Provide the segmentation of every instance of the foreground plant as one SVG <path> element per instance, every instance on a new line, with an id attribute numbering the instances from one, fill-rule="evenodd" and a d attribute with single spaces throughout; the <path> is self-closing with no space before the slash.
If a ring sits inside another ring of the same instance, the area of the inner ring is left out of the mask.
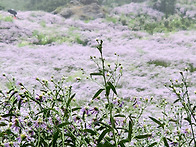
<path id="1" fill-rule="evenodd" d="M 103 41 L 96 40 L 98 44 L 97 48 L 100 54 L 99 58 L 91 56 L 91 60 L 96 64 L 97 68 L 95 72 L 91 73 L 88 78 L 97 83 L 100 88 L 95 93 L 93 97 L 86 104 L 81 104 L 75 100 L 75 94 L 72 93 L 72 87 L 66 85 L 66 76 L 58 81 L 52 77 L 50 81 L 44 80 L 36 79 L 41 85 L 42 88 L 38 91 L 34 89 L 30 91 L 22 83 L 16 84 L 14 80 L 7 79 L 10 83 L 7 91 L 0 91 L 0 146 L 22 146 L 51 146 L 58 147 L 62 146 L 85 147 L 92 147 L 96 146 L 101 147 L 123 147 L 127 146 L 136 147 L 146 146 L 150 147 L 155 146 L 195 146 L 195 112 L 196 106 L 191 103 L 188 92 L 188 84 L 183 73 L 181 73 L 183 81 L 179 84 L 175 83 L 171 80 L 169 87 L 177 96 L 177 100 L 171 105 L 164 99 L 158 104 L 162 115 L 158 118 L 146 115 L 145 110 L 148 105 L 153 104 L 153 98 L 139 98 L 135 97 L 128 99 L 124 99 L 118 94 L 117 89 L 122 73 L 123 68 L 118 59 L 118 55 L 116 54 L 117 59 L 114 65 L 108 64 L 103 55 Z M 77 78 L 78 82 L 81 79 Z"/>

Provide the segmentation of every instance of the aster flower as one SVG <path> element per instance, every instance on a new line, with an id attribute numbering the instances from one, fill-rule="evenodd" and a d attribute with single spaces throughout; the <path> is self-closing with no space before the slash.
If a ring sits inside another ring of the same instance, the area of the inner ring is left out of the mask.
<path id="1" fill-rule="evenodd" d="M 17 118 L 13 119 L 12 118 L 12 123 L 10 124 L 12 124 L 11 128 L 15 130 L 16 132 L 20 131 L 18 130 L 21 129 L 22 125 L 22 123 L 21 119 Z"/>
<path id="2" fill-rule="evenodd" d="M 73 118 L 74 122 L 79 123 L 81 122 L 81 120 L 80 116 L 76 116 Z"/>
<path id="3" fill-rule="evenodd" d="M 99 108 L 97 107 L 95 107 L 89 110 L 91 113 L 92 114 L 98 114 L 99 112 Z"/>
<path id="4" fill-rule="evenodd" d="M 34 126 L 37 128 L 45 128 L 46 130 L 47 126 L 45 122 L 43 122 L 42 118 L 38 118 L 35 122 L 34 120 Z"/>
<path id="5" fill-rule="evenodd" d="M 90 111 L 89 107 L 83 107 L 81 110 L 82 115 L 85 114 L 88 116 L 90 115 Z"/>
<path id="6" fill-rule="evenodd" d="M 30 136 L 29 136 L 25 133 L 21 133 L 23 134 L 19 134 L 21 135 L 17 138 L 18 144 L 22 143 L 23 141 L 30 142 L 31 140 Z"/>
<path id="7" fill-rule="evenodd" d="M 178 146 L 178 145 L 177 141 L 174 141 L 169 144 L 174 147 L 177 146 Z"/>

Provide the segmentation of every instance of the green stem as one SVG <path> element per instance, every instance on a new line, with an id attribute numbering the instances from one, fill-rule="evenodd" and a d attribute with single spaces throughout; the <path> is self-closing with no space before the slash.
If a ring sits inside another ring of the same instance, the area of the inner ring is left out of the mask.
<path id="1" fill-rule="evenodd" d="M 106 72 L 105 68 L 105 64 L 102 52 L 100 52 L 101 54 L 102 70 L 103 74 L 104 86 L 106 90 L 107 84 L 106 76 L 105 72 Z M 110 119 L 111 121 L 113 119 L 112 110 L 112 106 L 110 102 L 109 96 L 107 94 L 106 96 L 108 103 L 109 107 Z M 115 127 L 114 129 L 112 124 L 112 126 L 113 138 L 115 143 L 115 147 L 119 146 L 118 145 L 116 138 L 115 131 Z"/>
<path id="2" fill-rule="evenodd" d="M 64 145 L 65 140 L 64 131 L 64 127 L 62 127 L 62 135 L 63 147 L 65 147 L 65 143 Z"/>

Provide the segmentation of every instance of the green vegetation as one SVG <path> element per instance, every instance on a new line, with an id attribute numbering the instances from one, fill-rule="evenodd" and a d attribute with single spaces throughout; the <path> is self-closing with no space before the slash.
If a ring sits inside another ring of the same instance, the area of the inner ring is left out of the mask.
<path id="1" fill-rule="evenodd" d="M 2 8 L 6 10 L 8 9 L 12 9 L 11 8 L 18 10 L 27 10 L 26 7 L 27 2 L 28 4 L 28 0 L 1 0 L 0 2 L 0 6 L 4 7 Z"/>
<path id="2" fill-rule="evenodd" d="M 6 16 L 6 17 L 0 14 L 0 21 L 13 22 L 13 17 L 11 16 Z"/>
<path id="3" fill-rule="evenodd" d="M 175 96 L 170 98 L 174 98 L 173 103 L 169 103 L 162 97 L 158 103 L 152 98 L 141 98 L 134 97 L 129 99 L 125 99 L 120 96 L 117 90 L 118 85 L 124 69 L 118 60 L 119 56 L 115 54 L 117 59 L 113 66 L 107 64 L 103 55 L 103 41 L 96 40 L 98 43 L 97 48 L 100 54 L 100 58 L 94 57 L 90 57 L 97 67 L 97 71 L 89 74 L 88 78 L 98 84 L 99 87 L 92 98 L 83 101 L 76 99 L 76 95 L 73 91 L 72 86 L 66 85 L 67 78 L 63 76 L 61 80 L 56 80 L 52 76 L 50 81 L 44 80 L 37 78 L 36 79 L 41 85 L 40 91 L 27 89 L 22 83 L 16 84 L 14 79 L 10 80 L 5 74 L 2 75 L 8 79 L 8 89 L 4 91 L 0 89 L 0 146 L 45 146 L 64 147 L 68 146 L 79 147 L 79 146 L 86 147 L 92 146 L 109 147 L 123 147 L 127 146 L 134 147 L 149 146 L 147 147 L 160 146 L 180 146 L 196 146 L 196 138 L 195 134 L 196 124 L 196 119 L 195 115 L 196 105 L 191 100 L 188 89 L 189 83 L 187 82 L 188 68 L 184 72 L 180 72 L 181 78 L 176 80 L 171 80 L 166 86 Z M 146 107 L 150 106 L 158 109 L 159 117 L 145 115 Z M 82 79 L 77 74 L 71 77 L 71 82 L 75 77 L 78 82 Z M 143 91 L 143 88 L 139 88 L 138 91 Z M 82 68 L 82 73 L 86 74 Z"/>
<path id="4" fill-rule="evenodd" d="M 185 18 L 181 16 L 175 15 L 171 15 L 167 18 L 164 17 L 160 20 L 159 21 L 152 17 L 147 15 L 141 14 L 138 16 L 133 15 L 135 14 L 131 14 L 127 15 L 121 15 L 121 17 L 120 18 L 108 16 L 106 17 L 106 21 L 112 22 L 116 24 L 117 23 L 127 26 L 132 30 L 135 31 L 145 31 L 151 34 L 153 34 L 159 32 L 165 32 L 163 33 L 173 32 L 181 30 L 186 30 L 195 29 L 196 27 L 196 20 L 189 18 Z"/>
<path id="5" fill-rule="evenodd" d="M 46 22 L 45 21 L 41 21 L 40 24 L 44 29 L 46 26 Z"/>
<path id="6" fill-rule="evenodd" d="M 178 0 L 151 0 L 152 6 L 153 8 L 158 10 L 164 13 L 165 13 L 166 18 L 170 15 L 175 13 L 175 9 L 177 1 Z"/>
<path id="7" fill-rule="evenodd" d="M 41 45 L 45 45 L 53 43 L 58 43 L 60 44 L 65 42 L 70 43 L 76 43 L 80 44 L 84 46 L 86 46 L 88 42 L 80 33 L 74 31 L 78 29 L 74 27 L 70 27 L 67 32 L 65 32 L 66 35 L 59 34 L 57 33 L 53 33 L 54 30 L 52 30 L 52 33 L 50 30 L 48 31 L 39 32 L 38 30 L 34 30 L 32 36 L 35 40 L 33 42 L 29 42 L 24 39 L 17 45 L 20 47 L 22 47 L 26 45 L 32 45 L 30 44 Z M 46 27 L 44 22 L 39 25 L 43 25 L 44 29 Z"/>
<path id="8" fill-rule="evenodd" d="M 153 65 L 158 66 L 167 67 L 171 64 L 167 62 L 162 60 L 153 60 L 146 63 L 151 64 L 155 64 Z"/>

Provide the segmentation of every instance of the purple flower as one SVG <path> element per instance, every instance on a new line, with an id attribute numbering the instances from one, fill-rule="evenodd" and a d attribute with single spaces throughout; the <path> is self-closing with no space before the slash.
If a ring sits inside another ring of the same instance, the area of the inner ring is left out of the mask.
<path id="1" fill-rule="evenodd" d="M 16 142 L 7 142 L 9 143 L 4 143 L 4 147 L 14 147 L 12 146 L 16 147 L 19 147 L 19 144 Z"/>
<path id="2" fill-rule="evenodd" d="M 4 143 L 4 147 L 11 147 L 10 144 L 11 143 Z"/>
<path id="3" fill-rule="evenodd" d="M 38 95 L 37 93 L 38 98 L 37 96 L 36 99 L 37 100 L 41 102 L 45 101 L 46 99 L 46 97 L 42 95 Z"/>
<path id="4" fill-rule="evenodd" d="M 174 141 L 169 144 L 173 146 L 178 146 L 178 143 L 175 141 Z"/>
<path id="5" fill-rule="evenodd" d="M 82 115 L 85 114 L 88 116 L 90 115 L 90 114 L 89 110 L 90 112 L 89 107 L 84 107 L 81 109 Z"/>
<path id="6" fill-rule="evenodd" d="M 20 127 L 22 127 L 22 121 L 18 118 L 16 118 L 12 120 L 12 124 L 11 128 L 15 130 L 15 131 L 19 131 Z"/>
<path id="7" fill-rule="evenodd" d="M 81 122 L 81 118 L 78 116 L 77 116 L 73 118 L 74 122 L 78 123 Z"/>
<path id="8" fill-rule="evenodd" d="M 191 134 L 191 130 L 188 128 L 187 128 L 183 131 L 186 135 L 190 135 Z"/>
<path id="9" fill-rule="evenodd" d="M 119 107 L 122 107 L 124 103 L 124 102 L 123 100 L 120 104 L 119 102 Z"/>
<path id="10" fill-rule="evenodd" d="M 95 108 L 90 109 L 91 114 L 98 114 L 99 112 L 99 111 L 98 107 L 93 107 Z"/>
<path id="11" fill-rule="evenodd" d="M 46 130 L 47 126 L 45 122 L 43 122 L 42 118 L 38 118 L 38 120 L 34 121 L 34 124 L 36 128 L 45 128 Z"/>

